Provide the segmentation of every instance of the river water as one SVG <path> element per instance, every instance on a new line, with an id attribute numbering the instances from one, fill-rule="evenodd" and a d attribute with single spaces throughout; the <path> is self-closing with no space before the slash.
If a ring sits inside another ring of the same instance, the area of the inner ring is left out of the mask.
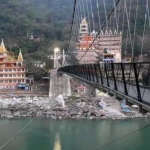
<path id="1" fill-rule="evenodd" d="M 61 120 L 37 119 L 34 119 L 32 122 L 31 119 L 0 119 L 0 146 L 2 150 L 102 150 L 100 149 L 109 150 L 150 150 L 150 127 L 148 127 L 116 141 L 115 140 L 120 138 L 136 130 L 149 124 L 150 123 L 150 119 L 144 119 L 124 120 L 120 121 L 104 120 Z M 30 123 L 22 132 L 13 138 L 12 137 L 20 130 L 26 125 L 27 125 L 29 121 Z M 10 138 L 12 140 L 9 142 Z"/>

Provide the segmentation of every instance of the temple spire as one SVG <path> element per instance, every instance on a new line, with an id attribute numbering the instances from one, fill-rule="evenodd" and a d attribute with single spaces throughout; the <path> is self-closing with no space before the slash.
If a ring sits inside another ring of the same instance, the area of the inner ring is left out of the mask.
<path id="1" fill-rule="evenodd" d="M 86 18 L 84 18 L 81 22 L 79 32 L 81 36 L 81 37 L 85 35 L 89 34 L 88 24 L 86 20 Z"/>
<path id="2" fill-rule="evenodd" d="M 17 61 L 19 62 L 23 62 L 23 58 L 22 54 L 21 49 L 20 50 Z"/>
<path id="3" fill-rule="evenodd" d="M 6 50 L 3 39 L 2 40 L 0 47 L 0 53 L 6 53 Z"/>

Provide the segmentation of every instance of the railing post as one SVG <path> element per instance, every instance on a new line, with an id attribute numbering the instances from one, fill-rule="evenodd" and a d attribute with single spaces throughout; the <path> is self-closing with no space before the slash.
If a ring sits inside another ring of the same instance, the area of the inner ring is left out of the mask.
<path id="1" fill-rule="evenodd" d="M 118 90 L 117 87 L 115 75 L 114 70 L 114 64 L 115 63 L 111 62 L 112 74 L 114 81 L 114 86 L 115 90 Z"/>
<path id="2" fill-rule="evenodd" d="M 81 66 L 82 72 L 82 77 L 85 79 L 84 66 L 84 65 Z"/>
<path id="3" fill-rule="evenodd" d="M 92 77 L 92 80 L 90 81 L 94 82 L 94 75 L 93 70 L 93 66 L 94 65 L 90 64 L 91 73 Z"/>
<path id="4" fill-rule="evenodd" d="M 123 63 L 119 64 L 121 65 L 122 77 L 122 78 L 124 85 L 124 89 L 125 95 L 129 95 L 128 94 L 126 83 L 124 71 Z"/>
<path id="5" fill-rule="evenodd" d="M 81 65 L 78 66 L 79 70 L 79 76 L 82 77 Z"/>
<path id="6" fill-rule="evenodd" d="M 95 75 L 96 77 L 96 82 L 99 83 L 97 71 L 97 64 L 94 64 Z"/>
<path id="7" fill-rule="evenodd" d="M 83 66 L 83 70 L 85 79 L 87 80 L 86 68 L 84 64 Z"/>
<path id="8" fill-rule="evenodd" d="M 74 72 L 75 70 L 75 76 L 76 74 L 78 77 L 78 72 L 76 64 L 74 67 L 75 68 Z"/>
<path id="9" fill-rule="evenodd" d="M 137 92 L 138 96 L 137 94 L 138 98 L 137 96 L 139 102 L 142 102 L 141 93 L 139 84 L 138 79 L 138 74 L 137 70 L 136 65 L 137 64 L 133 63 L 133 67 L 135 76 L 136 85 L 137 89 Z M 142 109 L 141 105 L 140 107 L 140 111 Z"/>
<path id="10" fill-rule="evenodd" d="M 90 67 L 88 63 L 87 65 L 89 78 L 89 81 L 93 81 L 91 79 Z"/>
<path id="11" fill-rule="evenodd" d="M 107 71 L 106 64 L 104 63 L 105 74 L 106 74 L 107 85 L 109 88 L 109 84 Z"/>
<path id="12" fill-rule="evenodd" d="M 79 66 L 80 75 L 81 79 L 83 77 L 82 66 L 82 65 Z"/>
<path id="13" fill-rule="evenodd" d="M 101 83 L 103 86 L 103 82 L 102 73 L 101 69 L 103 68 L 100 67 L 100 63 L 98 66 L 100 74 Z"/>
<path id="14" fill-rule="evenodd" d="M 80 78 L 80 65 L 77 65 L 77 73 Z"/>

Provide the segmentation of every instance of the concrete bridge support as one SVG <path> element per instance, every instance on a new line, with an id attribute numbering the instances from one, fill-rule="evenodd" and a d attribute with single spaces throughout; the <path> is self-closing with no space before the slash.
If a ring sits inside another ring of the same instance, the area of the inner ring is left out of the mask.
<path id="1" fill-rule="evenodd" d="M 70 80 L 69 76 L 68 76 L 64 74 L 57 73 L 57 70 L 52 70 L 50 74 L 50 84 L 49 93 L 49 97 L 57 97 L 59 95 L 64 95 L 62 96 L 66 97 L 71 95 L 71 91 Z"/>

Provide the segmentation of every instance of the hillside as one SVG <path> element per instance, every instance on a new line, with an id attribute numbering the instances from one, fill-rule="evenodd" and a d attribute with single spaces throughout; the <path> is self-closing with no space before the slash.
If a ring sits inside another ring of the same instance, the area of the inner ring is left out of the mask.
<path id="1" fill-rule="evenodd" d="M 53 0 L 1 0 L 0 5 L 0 11 L 1 9 L 0 18 L 0 39 L 3 38 L 8 49 L 16 53 L 21 48 L 25 56 L 29 57 L 29 53 L 31 58 L 42 59 L 41 55 L 45 56 L 52 50 L 54 45 L 61 45 L 62 49 L 66 47 L 66 42 L 69 36 L 68 31 L 70 26 L 69 25 L 72 15 L 67 12 L 72 12 L 73 1 L 67 0 L 60 1 L 60 0 L 51 1 Z M 33 33 L 33 39 L 32 35 Z"/>
<path id="2" fill-rule="evenodd" d="M 11 50 L 17 54 L 20 48 L 21 48 L 24 55 L 27 61 L 35 60 L 43 60 L 47 62 L 49 61 L 47 55 L 51 53 L 54 46 L 59 46 L 63 49 L 66 49 L 68 40 L 73 8 L 74 0 L 14 0 L 1 0 L 0 5 L 0 11 L 1 9 L 0 18 L 0 39 L 3 38 L 8 49 Z M 136 47 L 135 55 L 139 54 L 141 48 L 140 44 L 142 40 L 142 35 L 144 23 L 145 5 L 145 1 L 143 2 L 139 1 L 140 8 L 139 8 L 137 24 L 137 30 L 135 42 L 135 49 Z M 130 22 L 132 35 L 133 35 L 134 25 L 135 20 L 136 0 L 132 0 Z M 144 52 L 150 52 L 150 46 L 148 41 L 150 33 L 148 29 L 149 28 L 148 21 L 147 22 L 146 29 L 146 33 L 144 41 Z M 99 30 L 96 3 L 96 1 L 92 1 L 93 3 L 94 16 L 96 28 L 96 30 Z M 119 30 L 122 30 L 123 14 L 124 5 L 122 1 L 120 8 L 120 19 Z M 101 18 L 102 24 L 105 20 L 105 15 L 104 10 L 103 1 L 99 1 L 100 7 Z M 107 10 L 107 14 L 111 10 L 113 6 L 111 0 L 106 0 Z M 127 49 L 128 53 L 131 53 L 130 41 L 128 41 L 128 47 L 126 48 L 125 49 L 126 41 L 125 39 L 123 42 L 123 50 Z M 127 26 L 127 22 L 125 22 L 124 32 L 126 37 L 128 27 Z M 128 0 L 128 6 L 130 5 Z M 128 9 L 129 12 L 129 6 Z M 91 22 L 92 25 L 92 19 Z"/>

